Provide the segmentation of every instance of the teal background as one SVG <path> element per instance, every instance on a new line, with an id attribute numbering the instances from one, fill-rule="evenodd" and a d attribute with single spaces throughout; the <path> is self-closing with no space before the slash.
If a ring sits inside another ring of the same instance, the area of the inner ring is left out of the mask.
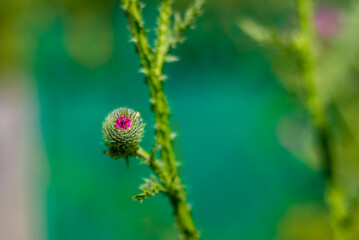
<path id="1" fill-rule="evenodd" d="M 206 4 L 204 16 L 199 19 L 196 29 L 186 32 L 188 40 L 173 52 L 181 61 L 166 65 L 165 72 L 169 77 L 164 87 L 172 110 L 171 123 L 178 137 L 175 141 L 176 152 L 181 162 L 180 172 L 187 187 L 189 201 L 193 208 L 193 217 L 205 240 L 229 239 L 261 240 L 273 239 L 278 231 L 278 225 L 289 207 L 295 204 L 314 202 L 322 204 L 324 185 L 321 173 L 311 169 L 280 144 L 277 137 L 278 123 L 283 116 L 294 114 L 303 115 L 293 100 L 280 85 L 272 71 L 265 54 L 252 44 L 232 23 L 241 15 L 249 15 L 278 24 L 293 11 L 292 4 L 277 4 L 275 0 L 256 8 L 256 1 L 225 1 L 221 3 L 213 1 Z M 44 20 L 45 26 L 36 30 L 36 43 L 30 64 L 40 104 L 41 135 L 43 139 L 49 171 L 49 184 L 45 185 L 45 220 L 48 240 L 177 239 L 178 234 L 174 221 L 170 204 L 164 196 L 158 195 L 141 203 L 132 200 L 131 196 L 139 193 L 138 186 L 143 182 L 142 178 L 150 176 L 150 171 L 136 159 L 130 159 L 129 170 L 123 160 L 114 160 L 102 153 L 105 148 L 102 142 L 101 124 L 107 114 L 115 108 L 126 106 L 140 112 L 147 125 L 143 145 L 148 150 L 154 142 L 153 115 L 149 107 L 149 93 L 139 66 L 139 59 L 129 38 L 126 19 L 117 1 L 81 1 L 74 3 L 63 1 L 46 8 L 51 16 Z M 111 52 L 110 57 L 98 64 L 87 64 L 73 58 L 66 47 L 65 38 L 73 16 L 80 13 L 89 16 L 88 35 L 81 44 L 88 46 L 83 53 L 84 59 L 98 59 L 96 49 L 108 46 Z M 153 29 L 158 1 L 149 1 L 145 9 L 146 25 Z M 95 41 L 101 38 L 103 21 L 113 35 L 113 44 Z M 175 7 L 184 8 L 187 4 L 180 2 Z M 271 5 L 269 13 L 265 9 Z"/>

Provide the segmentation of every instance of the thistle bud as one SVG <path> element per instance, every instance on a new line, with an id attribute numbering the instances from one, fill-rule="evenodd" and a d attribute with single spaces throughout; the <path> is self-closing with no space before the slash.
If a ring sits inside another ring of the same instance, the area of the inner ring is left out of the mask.
<path id="1" fill-rule="evenodd" d="M 114 110 L 108 115 L 103 123 L 103 128 L 104 139 L 106 143 L 109 147 L 109 150 L 105 153 L 114 158 L 118 158 L 123 157 L 127 159 L 130 156 L 135 155 L 135 153 L 138 148 L 138 144 L 143 136 L 144 128 L 143 120 L 141 118 L 139 112 L 136 112 L 131 109 L 127 108 L 120 108 Z"/>

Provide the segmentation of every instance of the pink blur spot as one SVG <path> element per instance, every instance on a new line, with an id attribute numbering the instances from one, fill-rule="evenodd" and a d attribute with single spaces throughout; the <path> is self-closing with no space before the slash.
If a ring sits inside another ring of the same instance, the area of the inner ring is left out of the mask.
<path id="1" fill-rule="evenodd" d="M 341 26 L 340 25 L 339 12 L 338 10 L 335 6 L 327 4 L 318 8 L 316 12 L 315 13 L 315 24 L 318 35 L 324 38 L 331 38 L 335 36 L 340 30 Z"/>

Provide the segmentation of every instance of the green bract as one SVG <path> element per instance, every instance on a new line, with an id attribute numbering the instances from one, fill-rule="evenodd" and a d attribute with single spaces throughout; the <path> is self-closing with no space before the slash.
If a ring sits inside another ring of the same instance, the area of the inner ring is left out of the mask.
<path id="1" fill-rule="evenodd" d="M 108 115 L 103 123 L 103 129 L 104 139 L 106 143 L 109 147 L 109 149 L 106 153 L 114 158 L 127 157 L 135 154 L 135 153 L 138 148 L 138 144 L 143 136 L 144 128 L 145 124 L 143 124 L 143 121 L 140 116 L 140 113 L 128 108 L 118 108 L 113 111 Z"/>

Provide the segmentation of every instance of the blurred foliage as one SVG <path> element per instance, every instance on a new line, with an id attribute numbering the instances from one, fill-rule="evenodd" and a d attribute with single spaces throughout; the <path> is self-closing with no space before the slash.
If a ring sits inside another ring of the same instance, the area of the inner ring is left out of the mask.
<path id="1" fill-rule="evenodd" d="M 64 40 L 66 48 L 71 58 L 81 64 L 91 68 L 106 63 L 112 56 L 114 49 L 114 32 L 110 17 L 110 13 L 116 9 L 119 5 L 118 1 L 111 0 L 101 1 L 97 0 L 93 1 L 82 1 L 58 0 L 57 4 L 61 6 L 62 12 L 65 16 L 64 29 Z"/>
<path id="2" fill-rule="evenodd" d="M 277 235 L 275 239 L 278 240 L 327 240 L 332 239 L 332 236 L 330 226 L 328 219 L 328 215 L 326 209 L 322 206 L 315 203 L 308 203 L 300 205 L 294 205 L 289 208 L 288 211 L 279 224 L 279 230 Z"/>
<path id="3" fill-rule="evenodd" d="M 358 3 L 354 1 L 342 7 L 334 3 L 317 3 L 313 23 L 316 27 L 316 38 L 314 68 L 314 87 L 322 105 L 329 110 L 331 129 L 334 133 L 334 149 L 335 161 L 333 165 L 334 179 L 335 185 L 329 189 L 326 197 L 331 210 L 333 231 L 335 232 L 335 239 L 357 239 L 353 232 L 357 227 L 352 215 L 357 207 L 355 200 L 358 196 L 358 151 L 359 147 L 355 137 L 358 133 L 354 126 L 359 119 L 346 117 L 348 106 L 353 107 L 357 101 L 358 96 L 357 79 L 357 62 L 359 55 L 357 48 L 358 22 L 359 18 Z M 269 54 L 275 70 L 288 91 L 299 98 L 300 102 L 305 102 L 306 88 L 300 71 L 301 65 L 300 53 L 298 53 L 298 45 L 304 40 L 293 30 L 281 29 L 281 33 L 277 32 L 274 28 L 266 27 L 243 17 L 239 22 L 240 28 L 256 41 L 261 44 L 274 47 L 275 52 Z M 293 150 L 292 145 L 283 144 Z M 350 108 L 352 113 L 356 112 L 354 108 Z M 297 239 L 308 239 L 306 237 Z"/>

